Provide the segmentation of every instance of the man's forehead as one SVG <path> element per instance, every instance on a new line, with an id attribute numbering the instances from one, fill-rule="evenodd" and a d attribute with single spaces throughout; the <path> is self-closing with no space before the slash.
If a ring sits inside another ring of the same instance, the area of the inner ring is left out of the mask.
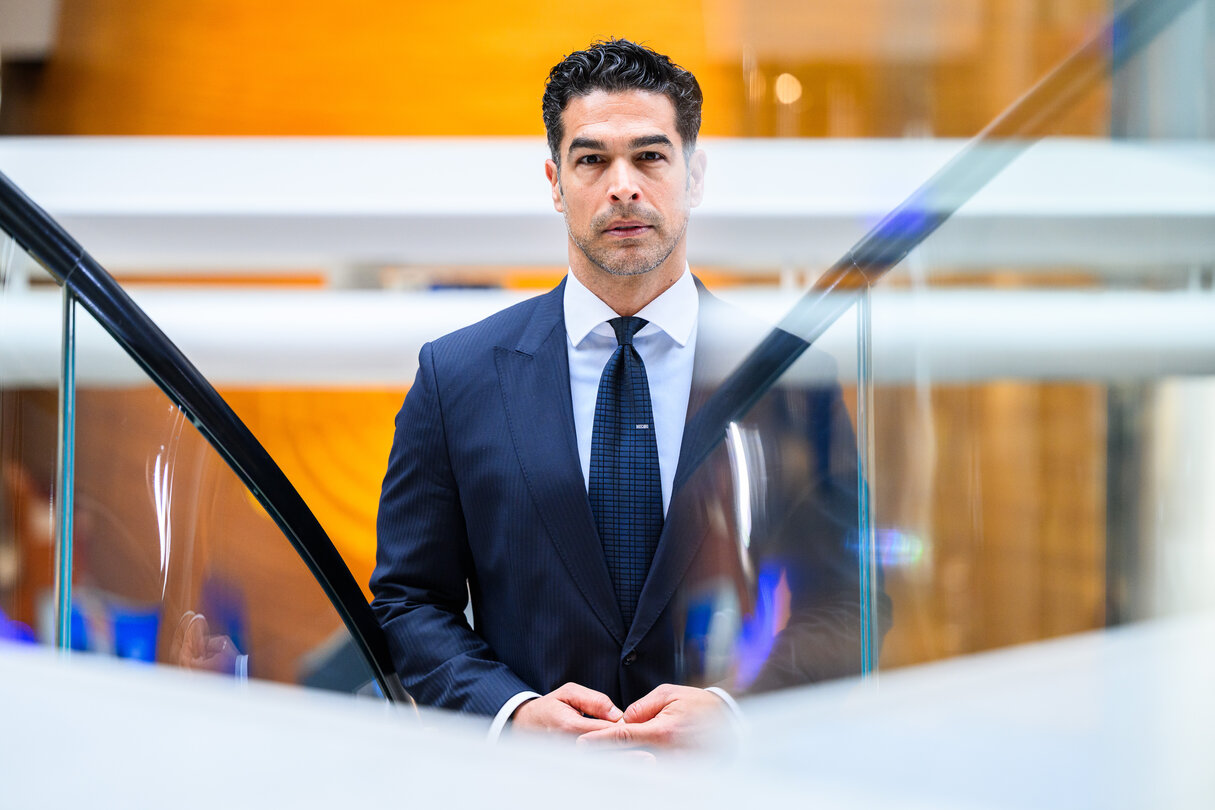
<path id="1" fill-rule="evenodd" d="M 595 90 L 588 94 L 572 98 L 562 113 L 564 128 L 564 148 L 568 149 L 573 140 L 631 140 L 639 136 L 658 134 L 665 135 L 674 145 L 680 145 L 680 140 L 676 124 L 674 107 L 667 95 L 638 90 L 616 91 Z"/>

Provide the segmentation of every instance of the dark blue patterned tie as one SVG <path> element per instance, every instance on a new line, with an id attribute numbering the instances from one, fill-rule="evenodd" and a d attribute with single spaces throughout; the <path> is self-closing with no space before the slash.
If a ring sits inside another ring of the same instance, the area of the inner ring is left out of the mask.
<path id="1" fill-rule="evenodd" d="M 631 624 L 638 599 L 656 549 L 663 522 L 662 491 L 650 393 L 643 361 L 632 344 L 633 335 L 648 322 L 637 317 L 619 317 L 607 321 L 615 330 L 619 345 L 604 368 L 598 389 L 592 439 L 589 497 L 617 598 L 627 628 Z"/>

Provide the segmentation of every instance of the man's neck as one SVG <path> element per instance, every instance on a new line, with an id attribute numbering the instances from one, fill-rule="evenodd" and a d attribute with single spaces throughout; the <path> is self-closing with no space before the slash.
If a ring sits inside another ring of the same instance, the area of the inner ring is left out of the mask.
<path id="1" fill-rule="evenodd" d="M 632 276 L 619 276 L 611 274 L 585 261 L 576 262 L 571 255 L 570 269 L 582 284 L 620 316 L 633 316 L 668 289 L 680 278 L 687 264 L 682 251 L 675 251 L 681 254 L 677 257 L 673 254 L 661 265 L 646 273 Z"/>

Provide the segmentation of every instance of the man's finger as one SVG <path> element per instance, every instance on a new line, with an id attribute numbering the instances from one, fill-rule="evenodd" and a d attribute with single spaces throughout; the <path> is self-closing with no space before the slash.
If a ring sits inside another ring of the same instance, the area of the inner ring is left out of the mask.
<path id="1" fill-rule="evenodd" d="M 623 717 L 623 712 L 612 703 L 611 699 L 602 693 L 581 685 L 570 683 L 560 688 L 555 695 L 562 701 L 586 715 L 593 718 L 598 718 L 613 723 Z"/>
<path id="2" fill-rule="evenodd" d="M 654 718 L 671 702 L 672 696 L 669 690 L 665 684 L 656 688 L 646 695 L 629 706 L 625 711 L 623 715 L 626 723 L 643 723 Z"/>
<path id="3" fill-rule="evenodd" d="M 578 716 L 576 716 L 568 720 L 567 729 L 570 733 L 581 736 L 609 731 L 618 724 L 601 719 Z"/>
<path id="4" fill-rule="evenodd" d="M 556 693 L 527 701 L 518 708 L 512 719 L 512 727 L 518 730 L 557 732 L 576 735 L 612 727 L 614 723 L 601 719 L 586 717 L 583 712 L 569 704 Z"/>
<path id="5" fill-rule="evenodd" d="M 618 723 L 608 728 L 587 732 L 577 738 L 576 744 L 580 746 L 589 746 L 627 748 L 634 745 L 632 730 L 625 724 Z"/>
<path id="6" fill-rule="evenodd" d="M 670 737 L 670 730 L 666 724 L 659 721 L 649 723 L 637 724 L 621 723 L 615 724 L 607 728 L 583 734 L 576 741 L 579 745 L 612 747 L 617 748 L 635 748 L 666 745 Z"/>

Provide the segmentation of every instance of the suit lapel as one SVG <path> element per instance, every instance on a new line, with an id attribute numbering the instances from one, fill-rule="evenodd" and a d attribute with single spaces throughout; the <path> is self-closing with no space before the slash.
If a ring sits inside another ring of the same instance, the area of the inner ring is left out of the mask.
<path id="1" fill-rule="evenodd" d="M 495 360 L 512 438 L 529 490 L 550 537 L 569 574 L 601 622 L 619 642 L 624 642 L 624 628 L 589 503 L 578 456 L 572 407 L 563 308 L 564 283 L 541 298 L 517 345 L 495 347 Z"/>

